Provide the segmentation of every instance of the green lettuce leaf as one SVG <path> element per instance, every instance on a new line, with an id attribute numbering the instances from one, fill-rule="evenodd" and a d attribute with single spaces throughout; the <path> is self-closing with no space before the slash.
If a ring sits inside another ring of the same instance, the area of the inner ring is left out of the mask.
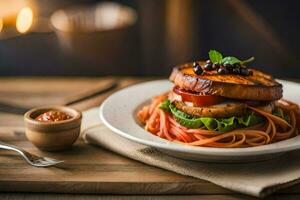
<path id="1" fill-rule="evenodd" d="M 199 118 L 195 118 L 192 116 L 183 112 L 183 111 L 177 109 L 174 104 L 173 104 L 168 100 L 167 100 L 162 103 L 161 102 L 160 108 L 164 110 L 164 111 L 171 112 L 177 121 L 182 125 L 188 128 L 201 128 L 203 127 L 209 130 L 213 130 L 221 132 L 227 132 L 237 128 L 247 127 L 252 126 L 256 124 L 262 123 L 265 119 L 263 117 L 259 116 L 252 112 L 251 113 L 241 117 L 218 118 L 203 117 Z"/>
<path id="2" fill-rule="evenodd" d="M 194 118 L 191 116 L 177 109 L 174 104 L 170 104 L 170 106 L 169 107 L 171 112 L 174 116 L 177 121 L 182 125 L 189 128 L 198 128 L 202 126 L 203 124 L 201 120 L 201 118 Z"/>
<path id="3" fill-rule="evenodd" d="M 272 114 L 279 117 L 283 119 L 287 122 L 290 123 L 290 119 L 289 115 L 286 115 L 281 108 L 277 107 L 273 110 Z"/>
<path id="4" fill-rule="evenodd" d="M 167 99 L 165 100 L 160 104 L 159 108 L 163 110 L 163 111 L 170 112 L 170 108 L 169 107 L 171 103 L 170 100 Z"/>

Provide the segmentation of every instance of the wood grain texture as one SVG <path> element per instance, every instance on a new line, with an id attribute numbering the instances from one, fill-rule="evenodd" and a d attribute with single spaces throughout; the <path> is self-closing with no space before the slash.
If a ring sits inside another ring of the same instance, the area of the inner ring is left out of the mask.
<path id="1" fill-rule="evenodd" d="M 220 187 L 206 181 L 184 176 L 137 162 L 126 158 L 101 148 L 88 145 L 79 140 L 71 150 L 58 153 L 51 153 L 41 152 L 25 139 L 23 127 L 23 117 L 19 115 L 4 113 L 0 113 L 0 140 L 9 143 L 14 144 L 36 154 L 55 158 L 65 160 L 65 163 L 57 167 L 47 168 L 34 168 L 30 166 L 13 152 L 2 150 L 0 152 L 0 192 L 43 192 L 52 193 L 119 194 L 143 195 L 180 194 L 202 194 L 205 199 L 254 199 L 241 195 L 237 195 L 233 192 Z M 95 84 L 105 79 L 70 78 L 66 79 L 61 78 L 43 79 L 35 78 L 19 79 L 7 78 L 5 79 L 0 79 L 0 92 L 6 95 L 0 95 L 0 102 L 10 103 L 22 106 L 30 105 L 35 106 L 43 104 L 52 104 L 61 102 L 73 95 L 86 92 L 90 88 L 95 89 Z M 0 199 L 95 199 L 99 197 L 95 195 L 81 195 L 77 196 L 71 195 L 53 194 L 46 196 L 42 194 L 12 194 L 6 193 L 0 195 Z M 80 110 L 84 110 L 100 104 L 114 90 L 105 94 L 74 105 L 72 106 Z M 287 199 L 285 194 L 292 194 L 292 199 L 299 199 L 300 189 L 300 184 L 280 191 L 280 198 Z M 119 87 L 116 90 L 147 79 L 143 79 L 121 78 Z M 174 196 L 156 196 L 152 199 L 174 199 Z M 114 199 L 119 197 L 101 196 L 110 199 Z M 187 196 L 192 200 L 200 196 Z M 45 87 L 49 85 L 54 85 L 55 90 L 51 87 Z M 144 199 L 151 199 L 149 196 Z M 176 199 L 183 199 L 179 197 Z"/>
<path id="2" fill-rule="evenodd" d="M 23 128 L 16 128 L 4 127 L 0 129 L 0 140 L 22 147 L 30 152 L 40 155 L 56 158 L 66 162 L 58 167 L 46 168 L 34 168 L 30 166 L 13 152 L 3 150 L 0 153 L 0 191 L 13 192 L 47 192 L 70 193 L 98 193 L 121 194 L 168 194 L 177 193 L 181 194 L 214 193 L 232 193 L 218 186 L 212 188 L 210 183 L 189 177 L 183 176 L 157 168 L 145 165 L 136 161 L 131 160 L 100 148 L 84 144 L 80 139 L 71 150 L 60 153 L 51 153 L 41 152 L 25 139 Z"/>
<path id="3" fill-rule="evenodd" d="M 69 199 L 76 200 L 99 200 L 97 199 L 106 200 L 120 200 L 118 199 L 127 200 L 183 200 L 181 199 L 190 200 L 200 200 L 198 199 L 207 200 L 216 200 L 214 199 L 221 200 L 254 200 L 258 198 L 256 198 L 243 195 L 237 195 L 239 194 L 233 195 L 166 195 L 142 196 L 132 195 L 128 196 L 122 195 L 89 195 L 81 194 L 83 195 L 65 194 L 26 194 L 22 193 L 18 194 L 10 194 L 0 193 L 0 198 L 8 200 L 41 200 L 39 199 L 50 200 L 56 199 L 63 200 Z M 284 197 L 279 199 L 285 200 L 289 199 L 290 200 L 298 200 L 299 196 L 297 195 L 292 195 L 288 196 L 282 196 Z M 271 199 L 270 197 L 266 199 Z"/>

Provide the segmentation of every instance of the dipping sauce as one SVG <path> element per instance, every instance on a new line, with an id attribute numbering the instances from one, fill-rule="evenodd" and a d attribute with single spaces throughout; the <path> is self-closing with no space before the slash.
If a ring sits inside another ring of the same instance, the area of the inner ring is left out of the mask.
<path id="1" fill-rule="evenodd" d="M 46 122 L 53 122 L 65 120 L 72 118 L 71 116 L 66 113 L 59 111 L 55 110 L 52 110 L 48 111 L 39 115 L 39 116 L 35 118 L 36 120 Z"/>

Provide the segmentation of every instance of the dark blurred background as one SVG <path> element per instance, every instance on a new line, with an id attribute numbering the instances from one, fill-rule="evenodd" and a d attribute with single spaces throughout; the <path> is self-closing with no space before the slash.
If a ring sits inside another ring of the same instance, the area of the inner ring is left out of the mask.
<path id="1" fill-rule="evenodd" d="M 299 54 L 300 39 L 299 35 L 300 27 L 300 14 L 299 9 L 300 1 L 294 0 L 266 0 L 262 1 L 252 0 L 137 0 L 109 1 L 116 3 L 107 5 L 108 1 L 84 0 L 36 0 L 29 1 L 23 0 L 22 4 L 32 8 L 34 24 L 23 33 L 15 29 L 15 22 L 18 18 L 20 6 L 15 11 L 5 12 L 10 7 L 18 7 L 12 3 L 21 4 L 19 0 L 0 0 L 0 16 L 3 22 L 0 37 L 0 76 L 7 76 L 17 75 L 22 76 L 34 75 L 55 76 L 87 75 L 91 76 L 112 75 L 150 76 L 157 75 L 167 76 L 174 65 L 201 59 L 207 59 L 207 52 L 211 49 L 216 49 L 227 55 L 233 55 L 243 59 L 254 56 L 256 59 L 252 66 L 274 74 L 276 77 L 287 78 L 300 78 L 300 63 Z M 121 25 L 117 25 L 112 19 L 116 17 L 116 13 L 118 14 Z M 52 16 L 56 11 L 56 18 Z"/>

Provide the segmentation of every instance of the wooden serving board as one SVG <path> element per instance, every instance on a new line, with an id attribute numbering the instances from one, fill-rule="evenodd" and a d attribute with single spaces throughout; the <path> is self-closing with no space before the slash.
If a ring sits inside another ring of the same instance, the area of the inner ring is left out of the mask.
<path id="1" fill-rule="evenodd" d="M 0 191 L 11 192 L 44 192 L 67 193 L 97 193 L 120 194 L 168 194 L 173 193 L 186 194 L 209 193 L 231 193 L 231 192 L 207 182 L 189 177 L 182 176 L 177 174 L 143 164 L 123 157 L 101 148 L 85 144 L 82 140 L 79 140 L 72 149 L 61 153 L 48 153 L 40 151 L 27 141 L 22 128 L 0 127 L 0 140 L 12 144 L 17 145 L 33 153 L 54 158 L 65 161 L 65 163 L 57 167 L 43 168 L 36 168 L 29 165 L 14 153 L 10 151 L 0 150 Z"/>
<path id="2" fill-rule="evenodd" d="M 0 140 L 12 144 L 17 145 L 35 154 L 55 158 L 66 162 L 57 167 L 43 168 L 32 167 L 14 153 L 10 151 L 0 150 L 0 192 L 34 192 L 65 193 L 131 194 L 232 194 L 233 192 L 203 180 L 196 179 L 191 177 L 184 176 L 158 168 L 150 166 L 131 160 L 99 147 L 88 145 L 81 140 L 78 141 L 72 149 L 64 152 L 54 153 L 49 153 L 40 151 L 31 144 L 25 137 L 23 128 L 9 127 L 0 127 Z M 299 193 L 300 186 L 296 185 L 288 189 L 289 193 Z"/>

